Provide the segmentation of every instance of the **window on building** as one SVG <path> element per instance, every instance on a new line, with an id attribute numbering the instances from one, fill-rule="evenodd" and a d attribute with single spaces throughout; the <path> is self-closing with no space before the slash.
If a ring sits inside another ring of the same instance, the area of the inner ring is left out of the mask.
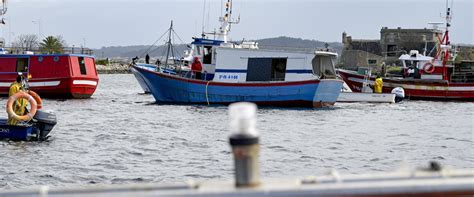
<path id="1" fill-rule="evenodd" d="M 397 54 L 397 45 L 387 45 L 387 56 L 396 56 Z"/>
<path id="2" fill-rule="evenodd" d="M 377 64 L 377 60 L 375 59 L 368 59 L 368 64 L 371 65 Z"/>
<path id="3" fill-rule="evenodd" d="M 287 58 L 248 58 L 247 76 L 246 81 L 284 81 L 286 72 Z"/>
<path id="4" fill-rule="evenodd" d="M 80 71 L 82 75 L 86 75 L 87 73 L 85 63 L 84 57 L 78 57 L 79 63 Z"/>
<path id="5" fill-rule="evenodd" d="M 18 58 L 16 64 L 16 72 L 20 72 L 27 73 L 28 71 L 28 65 L 29 59 L 27 58 Z"/>

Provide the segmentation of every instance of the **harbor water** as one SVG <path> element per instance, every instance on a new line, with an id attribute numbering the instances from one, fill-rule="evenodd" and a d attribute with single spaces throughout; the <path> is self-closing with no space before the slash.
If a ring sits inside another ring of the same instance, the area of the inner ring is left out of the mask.
<path id="1" fill-rule="evenodd" d="M 133 75 L 129 74 L 100 75 L 99 87 L 91 99 L 79 100 L 43 100 L 43 108 L 56 111 L 58 123 L 47 142 L 22 142 L 0 141 L 0 189 L 13 189 L 34 188 L 40 185 L 61 186 L 78 186 L 97 184 L 152 183 L 170 183 L 190 180 L 233 180 L 233 163 L 228 140 L 230 133 L 227 106 L 169 105 L 155 104 L 152 95 L 143 94 Z M 429 161 L 439 161 L 443 166 L 474 169 L 474 103 L 460 102 L 406 101 L 400 104 L 337 103 L 335 107 L 321 110 L 311 109 L 259 108 L 257 127 L 261 134 L 261 178 L 281 177 L 300 177 L 325 174 L 334 168 L 342 174 L 388 171 L 405 166 L 426 166 Z M 0 98 L 2 116 L 6 117 L 5 106 L 6 98 Z"/>

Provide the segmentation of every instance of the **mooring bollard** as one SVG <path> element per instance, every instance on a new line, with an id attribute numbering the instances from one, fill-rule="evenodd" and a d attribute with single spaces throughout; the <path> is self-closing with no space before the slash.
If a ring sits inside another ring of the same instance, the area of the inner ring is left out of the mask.
<path id="1" fill-rule="evenodd" d="M 231 145 L 234 158 L 235 183 L 237 187 L 252 187 L 260 185 L 259 164 L 259 135 L 256 129 L 256 114 L 257 106 L 253 103 L 242 102 L 231 104 L 229 107 L 230 124 L 233 133 L 230 137 L 230 145 Z"/>

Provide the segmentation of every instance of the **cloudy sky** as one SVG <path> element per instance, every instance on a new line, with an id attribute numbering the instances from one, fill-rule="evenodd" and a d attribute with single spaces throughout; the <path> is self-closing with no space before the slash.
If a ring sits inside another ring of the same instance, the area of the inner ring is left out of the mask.
<path id="1" fill-rule="evenodd" d="M 8 43 L 17 36 L 23 34 L 62 35 L 68 44 L 77 46 L 84 45 L 93 48 L 98 48 L 106 46 L 148 45 L 153 43 L 169 26 L 170 20 L 174 21 L 176 32 L 185 42 L 189 42 L 194 35 L 200 35 L 203 23 L 206 30 L 211 31 L 219 27 L 218 18 L 222 10 L 222 0 L 201 0 L 8 0 L 7 23 L 0 32 Z M 236 40 L 266 38 L 280 36 L 286 36 L 325 41 L 334 41 L 341 42 L 341 35 L 344 30 L 354 38 L 373 39 L 378 39 L 381 27 L 423 28 L 430 27 L 427 22 L 442 22 L 446 4 L 446 0 L 300 0 L 234 0 L 234 17 L 241 16 L 241 23 L 232 27 L 231 39 Z M 473 44 L 474 22 L 473 18 L 474 6 L 473 0 L 455 0 L 453 6 L 453 17 L 451 33 L 451 42 Z M 206 12 L 202 11 L 206 6 Z"/>

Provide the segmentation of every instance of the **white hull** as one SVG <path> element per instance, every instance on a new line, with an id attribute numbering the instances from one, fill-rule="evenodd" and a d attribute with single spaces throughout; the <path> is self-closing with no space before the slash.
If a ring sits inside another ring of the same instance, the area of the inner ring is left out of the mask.
<path id="1" fill-rule="evenodd" d="M 377 93 L 366 93 L 346 92 L 341 92 L 337 100 L 337 102 L 358 102 L 379 103 L 395 103 L 395 94 L 387 93 L 381 93 L 383 94 Z"/>

